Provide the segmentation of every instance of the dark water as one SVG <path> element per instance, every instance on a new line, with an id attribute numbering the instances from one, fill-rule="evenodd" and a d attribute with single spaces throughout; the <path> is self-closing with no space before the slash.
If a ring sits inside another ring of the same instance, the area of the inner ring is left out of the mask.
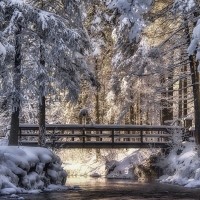
<path id="1" fill-rule="evenodd" d="M 72 185 L 70 186 L 79 185 L 82 190 L 70 190 L 58 192 L 53 192 L 37 194 L 27 195 L 18 195 L 25 198 L 25 200 L 97 200 L 95 199 L 102 200 L 120 200 L 143 199 L 160 200 L 186 199 L 190 200 L 195 199 L 200 199 L 200 189 L 190 189 L 172 185 L 164 184 L 153 182 L 145 183 L 137 182 L 133 180 L 107 180 L 103 178 L 89 178 L 79 177 L 75 178 L 68 178 L 67 185 Z"/>

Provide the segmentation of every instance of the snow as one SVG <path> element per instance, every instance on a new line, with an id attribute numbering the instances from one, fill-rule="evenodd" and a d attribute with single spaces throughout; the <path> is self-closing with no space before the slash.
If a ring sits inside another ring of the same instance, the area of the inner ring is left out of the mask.
<path id="1" fill-rule="evenodd" d="M 96 17 L 95 15 L 94 20 L 93 19 L 91 23 L 94 24 L 100 24 L 101 22 L 101 18 L 97 16 Z"/>
<path id="2" fill-rule="evenodd" d="M 187 51 L 189 55 L 194 55 L 194 53 L 197 49 L 196 60 L 199 61 L 200 61 L 200 49 L 199 45 L 200 39 L 200 19 L 199 19 L 196 26 L 193 30 L 193 38 L 187 50 Z M 198 66 L 198 73 L 200 70 L 200 66 Z"/>
<path id="3" fill-rule="evenodd" d="M 194 38 L 191 42 L 188 48 L 188 50 L 187 50 L 189 55 L 193 55 L 195 50 L 196 50 L 198 43 L 198 39 L 196 38 Z"/>
<path id="4" fill-rule="evenodd" d="M 4 60 L 6 56 L 6 50 L 2 43 L 0 41 L 0 61 L 3 62 L 4 62 Z"/>
<path id="5" fill-rule="evenodd" d="M 111 179 L 115 179 L 115 178 L 119 179 L 124 178 L 130 179 L 131 178 L 136 178 L 133 172 L 134 167 L 143 162 L 153 153 L 152 150 L 142 149 L 105 149 L 101 149 L 100 152 L 101 155 L 96 157 L 96 149 L 90 150 L 70 150 L 66 150 L 59 153 L 59 157 L 63 160 L 63 167 L 67 172 L 69 176 L 78 176 L 105 177 Z M 156 153 L 160 150 L 155 150 Z"/>
<path id="6" fill-rule="evenodd" d="M 82 118 L 83 117 L 87 117 L 89 115 L 88 110 L 87 108 L 83 108 L 79 111 L 78 116 L 78 117 Z"/>
<path id="7" fill-rule="evenodd" d="M 123 29 L 127 24 L 129 28 L 130 26 L 129 39 L 131 41 L 135 38 L 137 43 L 138 41 L 140 36 L 145 26 L 145 22 L 143 18 L 143 15 L 148 12 L 151 8 L 153 1 L 151 0 L 144 0 L 140 1 L 138 0 L 134 1 L 124 0 L 109 0 L 111 1 L 107 1 L 107 5 L 108 9 L 114 10 L 112 9 L 117 9 L 121 16 L 120 15 L 119 26 L 119 31 L 123 31 Z M 134 24 L 133 26 L 131 25 Z"/>
<path id="8" fill-rule="evenodd" d="M 165 171 L 165 175 L 160 177 L 158 181 L 165 183 L 175 184 L 178 185 L 191 188 L 195 188 L 200 187 L 200 151 L 199 146 L 196 146 L 194 142 L 183 142 L 182 145 L 182 149 L 179 149 L 179 154 L 176 148 L 172 149 L 168 156 L 162 160 L 159 164 Z"/>
<path id="9" fill-rule="evenodd" d="M 191 10 L 195 5 L 195 4 L 194 0 L 175 0 L 173 7 L 175 10 L 180 11 L 187 11 L 187 12 Z"/>
<path id="10" fill-rule="evenodd" d="M 12 5 L 19 5 L 19 6 L 23 4 L 23 1 L 21 0 L 9 0 L 8 2 Z"/>
<path id="11" fill-rule="evenodd" d="M 14 199 L 16 193 L 27 193 L 36 194 L 41 192 L 44 190 L 58 190 L 69 189 L 65 185 L 67 174 L 65 170 L 61 166 L 61 161 L 59 157 L 51 151 L 45 148 L 40 147 L 10 146 L 0 146 L 0 195 L 7 195 L 12 194 Z"/>
<path id="12" fill-rule="evenodd" d="M 152 152 L 148 150 L 143 150 L 137 149 L 139 150 L 136 150 L 129 155 L 124 158 L 116 163 L 116 167 L 107 175 L 107 178 L 118 178 L 122 179 L 127 178 L 135 178 L 137 177 L 133 174 L 133 170 L 137 165 L 142 163 L 143 162 L 149 157 Z"/>

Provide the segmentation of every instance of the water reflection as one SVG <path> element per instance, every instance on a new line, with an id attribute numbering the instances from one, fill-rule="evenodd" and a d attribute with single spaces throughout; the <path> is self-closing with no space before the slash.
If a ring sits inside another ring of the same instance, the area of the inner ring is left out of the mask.
<path id="1" fill-rule="evenodd" d="M 149 182 L 143 183 L 132 180 L 108 180 L 104 178 L 79 177 L 70 177 L 67 181 L 67 185 L 69 186 L 79 185 L 82 190 L 72 190 L 56 192 L 37 194 L 39 195 L 21 195 L 27 200 L 97 200 L 95 199 L 102 200 L 121 200 L 144 199 L 150 199 L 152 200 L 157 199 L 161 200 L 182 199 L 186 199 L 190 200 L 195 199 L 200 199 L 200 189 L 190 189 L 177 186 L 170 185 L 157 183 L 153 182 Z"/>

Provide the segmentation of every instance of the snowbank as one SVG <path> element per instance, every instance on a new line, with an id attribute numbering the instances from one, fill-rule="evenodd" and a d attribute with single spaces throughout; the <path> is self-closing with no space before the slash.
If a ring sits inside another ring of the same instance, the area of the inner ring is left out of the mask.
<path id="1" fill-rule="evenodd" d="M 136 178 L 134 172 L 134 168 L 139 164 L 143 163 L 147 159 L 153 154 L 157 154 L 159 150 L 155 148 L 154 152 L 150 149 L 111 149 L 100 149 L 100 155 L 96 156 L 96 150 L 69 150 L 58 152 L 59 157 L 63 160 L 63 167 L 67 172 L 69 176 L 90 176 L 95 177 L 100 176 L 108 178 L 119 178 L 117 179 L 124 178 L 131 179 Z"/>
<path id="2" fill-rule="evenodd" d="M 140 164 L 144 163 L 151 155 L 155 153 L 158 154 L 159 150 L 158 149 L 153 152 L 152 151 L 151 149 L 137 149 L 127 156 L 121 160 L 115 163 L 114 165 L 117 165 L 113 168 L 113 170 L 111 165 L 107 167 L 109 170 L 109 174 L 108 172 L 107 178 L 120 178 L 137 179 L 137 177 L 135 173 L 134 174 L 134 169 Z M 108 161 L 108 165 L 113 163 L 113 161 L 109 162 Z"/>
<path id="3" fill-rule="evenodd" d="M 59 157 L 49 150 L 45 148 L 37 147 L 27 147 L 19 146 L 21 147 L 11 146 L 0 146 L 0 195 L 12 194 L 21 193 L 38 193 L 44 190 L 65 189 L 64 185 L 66 181 L 67 175 L 66 171 L 61 167 L 61 161 Z"/>
<path id="4" fill-rule="evenodd" d="M 168 156 L 160 160 L 159 166 L 163 168 L 164 170 L 164 174 L 166 175 L 159 177 L 158 181 L 166 183 L 174 184 L 179 185 L 186 187 L 193 188 L 200 187 L 200 147 L 196 146 L 194 142 L 183 142 L 181 146 L 178 147 L 180 148 L 173 148 L 170 152 Z"/>

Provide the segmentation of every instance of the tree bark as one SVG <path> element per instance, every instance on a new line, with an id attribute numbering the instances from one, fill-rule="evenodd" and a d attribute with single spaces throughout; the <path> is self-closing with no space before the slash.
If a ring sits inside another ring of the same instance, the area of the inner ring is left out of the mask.
<path id="1" fill-rule="evenodd" d="M 199 79 L 199 75 L 197 69 L 197 64 L 195 60 L 193 55 L 190 55 L 188 59 L 189 59 L 189 63 L 191 75 L 192 85 L 193 92 L 194 104 L 195 127 L 195 138 L 196 144 L 200 144 L 200 100 L 199 83 L 198 85 Z M 185 25 L 185 34 L 187 38 L 187 41 L 188 47 L 191 41 L 189 28 L 188 24 L 187 19 L 184 19 Z"/>
<path id="2" fill-rule="evenodd" d="M 179 98 L 178 109 L 178 117 L 180 120 L 183 116 L 183 102 L 182 91 L 183 83 L 182 79 L 180 80 L 179 81 L 179 95 L 178 100 Z"/>
<path id="3" fill-rule="evenodd" d="M 18 28 L 18 29 L 15 34 L 16 34 L 16 38 L 15 51 L 16 52 L 15 55 L 14 72 L 13 83 L 14 91 L 15 89 L 12 99 L 12 108 L 11 121 L 11 125 L 9 141 L 9 146 L 12 145 L 18 145 L 18 140 L 19 124 L 19 120 L 20 104 L 21 80 L 21 59 L 22 61 L 21 52 L 22 45 L 21 42 L 21 35 L 22 27 L 19 23 Z"/>
<path id="4" fill-rule="evenodd" d="M 184 91 L 183 90 L 184 95 L 183 108 L 183 116 L 186 117 L 187 117 L 188 112 L 187 111 L 187 78 L 185 78 L 183 83 Z M 184 73 L 187 73 L 187 67 L 185 64 L 184 69 Z"/>
<path id="5" fill-rule="evenodd" d="M 41 96 L 41 104 L 39 104 L 39 121 L 38 119 L 39 123 L 39 135 L 38 146 L 42 146 L 43 147 L 45 146 L 46 134 L 45 116 L 45 100 L 46 100 L 45 96 Z"/>
<path id="6" fill-rule="evenodd" d="M 45 146 L 46 136 L 46 131 L 45 114 L 46 116 L 45 107 L 45 99 L 46 101 L 45 94 L 45 75 L 43 71 L 43 70 L 45 67 L 45 50 L 42 38 L 41 40 L 40 49 L 40 65 L 41 71 L 39 75 L 39 120 L 38 118 L 39 126 L 39 131 L 38 146 L 42 146 L 43 147 Z"/>
<path id="7" fill-rule="evenodd" d="M 173 97 L 173 85 L 172 85 L 167 88 L 168 91 L 164 92 L 160 95 L 162 95 L 161 105 L 165 108 L 162 108 L 161 115 L 161 124 L 164 125 L 165 125 L 167 121 L 169 121 L 173 120 L 173 105 L 172 101 Z M 170 85 L 170 80 L 174 79 L 173 78 L 173 72 L 169 75 L 168 76 L 169 83 Z M 165 77 L 161 76 L 161 83 L 165 84 L 166 80 L 165 81 Z"/>
<path id="8" fill-rule="evenodd" d="M 95 122 L 96 124 L 100 124 L 100 104 L 99 95 L 100 89 L 99 86 L 96 90 L 95 99 Z M 98 70 L 98 60 L 99 59 L 95 58 L 95 74 L 97 78 L 99 74 L 98 72 L 99 68 Z"/>
<path id="9" fill-rule="evenodd" d="M 130 118 L 130 124 L 135 124 L 135 118 L 134 105 L 131 105 L 130 108 L 130 112 L 129 110 L 130 115 L 129 120 Z"/>

